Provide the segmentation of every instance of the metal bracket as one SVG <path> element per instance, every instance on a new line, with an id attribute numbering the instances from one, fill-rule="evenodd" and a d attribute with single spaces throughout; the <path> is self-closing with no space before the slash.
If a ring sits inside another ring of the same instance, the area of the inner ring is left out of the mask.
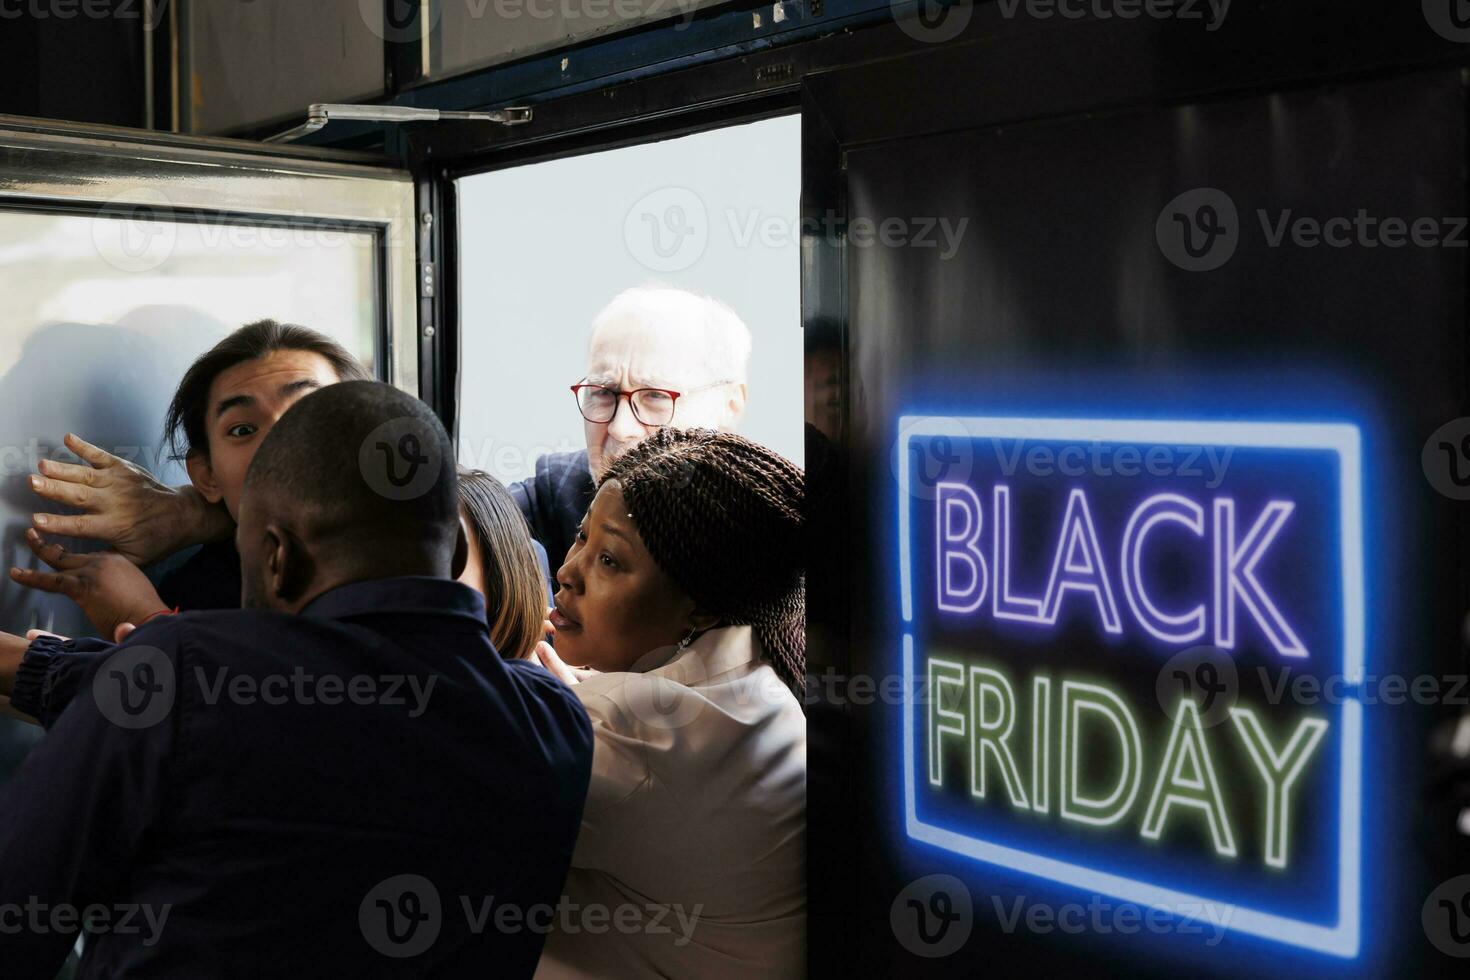
<path id="1" fill-rule="evenodd" d="M 451 121 L 467 121 L 496 123 L 509 126 L 526 124 L 532 120 L 533 113 L 531 107 L 519 106 L 487 111 L 457 111 L 386 105 L 314 104 L 309 107 L 307 121 L 302 125 L 266 138 L 263 142 L 272 143 L 290 142 L 321 130 L 334 120 L 349 120 L 398 124 L 407 123 Z"/>

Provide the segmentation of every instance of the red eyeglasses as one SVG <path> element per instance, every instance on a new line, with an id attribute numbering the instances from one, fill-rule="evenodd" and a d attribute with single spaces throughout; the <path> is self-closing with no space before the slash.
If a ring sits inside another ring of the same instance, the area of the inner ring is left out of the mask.
<path id="1" fill-rule="evenodd" d="M 660 427 L 670 425 L 674 419 L 676 403 L 680 397 L 731 383 L 727 381 L 719 381 L 683 392 L 659 388 L 641 388 L 625 392 L 599 384 L 581 383 L 570 386 L 582 415 L 587 421 L 600 424 L 610 423 L 615 416 L 620 399 L 627 399 L 636 420 L 646 426 Z"/>

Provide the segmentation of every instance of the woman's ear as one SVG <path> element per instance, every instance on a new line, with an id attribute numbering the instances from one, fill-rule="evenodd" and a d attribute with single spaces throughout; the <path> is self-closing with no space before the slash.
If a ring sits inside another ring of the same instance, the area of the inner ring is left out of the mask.
<path id="1" fill-rule="evenodd" d="M 219 504 L 222 499 L 222 493 L 215 479 L 209 457 L 203 452 L 194 451 L 189 453 L 185 461 L 187 471 L 191 482 L 195 489 L 211 504 Z"/>

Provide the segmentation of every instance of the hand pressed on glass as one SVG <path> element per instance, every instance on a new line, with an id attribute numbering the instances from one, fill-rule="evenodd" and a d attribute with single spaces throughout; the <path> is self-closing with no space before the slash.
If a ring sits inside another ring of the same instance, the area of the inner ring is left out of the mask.
<path id="1" fill-rule="evenodd" d="M 62 545 L 47 542 L 33 529 L 27 531 L 26 542 L 33 552 L 55 571 L 51 572 L 35 569 L 11 568 L 11 578 L 19 584 L 47 592 L 65 595 L 77 602 L 87 617 L 103 636 L 116 637 L 121 626 L 139 622 L 166 609 L 165 604 L 145 574 L 123 555 L 111 551 L 70 555 Z"/>
<path id="2" fill-rule="evenodd" d="M 30 477 L 31 489 L 48 500 L 84 510 L 85 514 L 69 515 L 37 513 L 32 520 L 48 533 L 104 541 L 127 560 L 139 565 L 149 564 L 190 545 L 226 537 L 233 532 L 233 523 L 224 507 L 209 504 L 191 487 L 171 488 L 159 482 L 143 468 L 92 445 L 73 433 L 65 436 L 65 445 L 85 462 L 86 466 L 43 459 L 38 463 L 42 475 Z"/>

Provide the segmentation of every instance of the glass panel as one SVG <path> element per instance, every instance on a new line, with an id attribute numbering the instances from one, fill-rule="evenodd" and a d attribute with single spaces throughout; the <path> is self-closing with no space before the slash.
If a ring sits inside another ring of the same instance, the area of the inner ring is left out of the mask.
<path id="1" fill-rule="evenodd" d="M 748 407 L 739 431 L 800 463 L 803 453 L 803 368 L 799 273 L 799 117 L 791 116 L 660 142 L 477 175 L 461 180 L 462 351 L 459 419 L 461 460 L 511 482 L 530 476 L 541 453 L 585 449 L 581 415 L 568 387 L 583 377 L 590 324 L 618 292 L 655 281 L 703 292 L 727 304 L 744 320 L 752 335 Z"/>
<path id="2" fill-rule="evenodd" d="M 165 407 L 189 362 L 232 329 L 263 316 L 301 323 L 331 335 L 372 364 L 379 317 L 375 234 L 340 229 L 165 221 L 77 214 L 0 211 L 0 289 L 7 303 L 0 325 L 0 503 L 5 565 L 37 566 L 22 538 L 41 502 L 25 484 L 39 457 L 77 461 L 61 444 L 70 431 L 177 484 L 188 480 L 180 465 L 168 459 L 161 428 Z M 70 636 L 91 633 L 74 602 L 20 587 L 0 575 L 0 629 L 18 634 L 38 625 Z M 0 782 L 7 775 L 37 730 L 12 724 L 0 734 Z"/>
<path id="3" fill-rule="evenodd" d="M 230 329 L 262 315 L 306 323 L 337 337 L 408 392 L 418 391 L 414 189 L 411 176 L 366 155 L 285 148 L 264 150 L 257 144 L 88 127 L 53 121 L 7 119 L 0 129 L 0 293 L 7 301 L 0 323 L 0 551 L 6 564 L 35 564 L 22 535 L 39 502 L 24 480 L 41 456 L 66 459 L 60 438 L 70 429 L 147 467 L 168 482 L 184 482 L 184 472 L 161 453 L 163 409 L 188 363 Z M 0 574 L 0 630 L 19 633 L 36 624 L 73 636 L 91 632 L 74 604 L 22 590 Z M 0 782 L 6 781 L 39 730 L 0 718 Z M 390 339 L 385 349 L 373 349 L 380 327 Z M 96 546 L 67 541 L 73 549 Z"/>
<path id="4" fill-rule="evenodd" d="M 154 293 L 149 278 L 201 275 L 189 256 L 215 255 L 220 261 L 214 280 L 233 278 L 237 262 L 242 279 L 288 283 L 281 270 L 296 269 L 295 297 L 311 301 L 312 290 L 327 291 L 330 282 L 316 268 L 331 255 L 357 253 L 348 263 L 366 264 L 368 233 L 377 234 L 381 264 L 373 289 L 331 301 L 360 305 L 387 300 L 383 318 L 391 343 L 381 354 L 389 380 L 407 392 L 418 392 L 416 221 L 413 180 L 406 171 L 387 168 L 370 155 L 287 147 L 263 149 L 258 143 L 93 129 L 48 121 L 31 123 L 20 129 L 0 125 L 0 219 L 19 222 L 18 213 L 70 213 L 77 222 L 70 251 L 94 256 L 110 278 L 106 302 L 135 303 Z M 248 303 L 278 295 L 277 287 L 259 292 L 254 285 L 224 286 L 202 288 L 212 302 L 228 300 L 232 288 Z M 33 273 L 51 261 L 43 254 L 0 270 L 0 287 Z M 275 256 L 273 277 L 258 268 L 261 254 Z M 99 209 L 118 218 L 86 223 Z M 11 231 L 5 241 L 29 242 L 22 231 Z M 177 222 L 204 221 L 195 231 Z M 92 308 L 82 311 L 83 319 L 98 319 Z"/>

